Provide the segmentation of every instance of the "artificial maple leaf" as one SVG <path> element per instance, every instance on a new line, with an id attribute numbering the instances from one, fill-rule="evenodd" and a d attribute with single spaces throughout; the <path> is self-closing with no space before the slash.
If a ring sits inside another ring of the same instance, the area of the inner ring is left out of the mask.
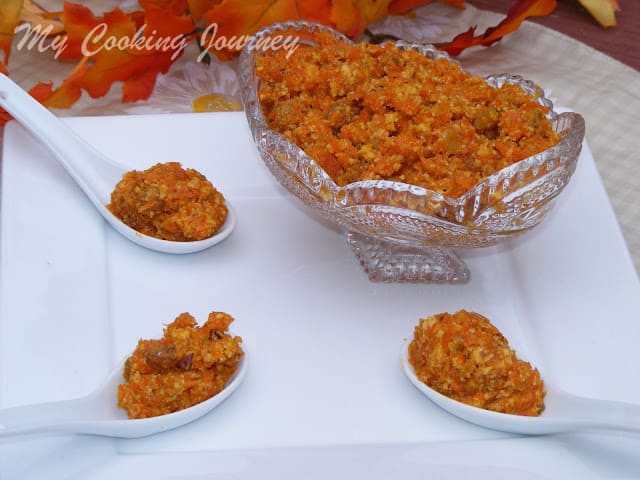
<path id="1" fill-rule="evenodd" d="M 20 22 L 26 22 L 33 28 L 38 27 L 40 31 L 46 32 L 47 35 L 55 35 L 62 32 L 64 30 L 64 26 L 56 13 L 47 12 L 44 8 L 31 0 L 24 0 L 21 12 L 20 13 Z"/>
<path id="2" fill-rule="evenodd" d="M 6 65 L 9 61 L 11 46 L 15 28 L 19 21 L 19 15 L 22 8 L 22 0 L 5 0 L 2 5 L 2 11 L 0 11 L 0 48 L 4 53 L 4 58 L 0 60 L 0 74 L 9 75 Z M 0 127 L 10 120 L 11 116 L 4 110 L 0 108 Z"/>
<path id="3" fill-rule="evenodd" d="M 445 51 L 453 56 L 457 56 L 465 49 L 476 45 L 489 46 L 509 34 L 517 30 L 523 21 L 532 16 L 542 16 L 549 15 L 557 6 L 556 0 L 519 0 L 510 8 L 505 19 L 501 21 L 498 25 L 489 28 L 481 35 L 475 36 L 475 26 L 455 37 L 451 42 L 437 45 L 438 48 Z"/>
<path id="4" fill-rule="evenodd" d="M 169 38 L 173 39 L 179 36 L 185 36 L 186 41 L 189 34 L 192 34 L 196 31 L 191 18 L 185 11 L 181 14 L 177 15 L 167 10 L 155 8 L 149 8 L 145 10 L 145 20 L 147 27 L 144 32 L 147 34 L 157 32 L 155 36 L 165 39 Z"/>
<path id="5" fill-rule="evenodd" d="M 617 0 L 578 0 L 581 5 L 596 19 L 601 26 L 605 27 L 614 27 L 617 23 L 615 13 L 620 10 Z"/>
<path id="6" fill-rule="evenodd" d="M 34 98 L 47 106 L 54 108 L 69 108 L 81 97 L 81 88 L 75 84 L 75 81 L 85 73 L 87 68 L 86 61 L 79 63 L 69 77 L 67 77 L 59 88 L 54 90 L 52 82 L 42 83 L 38 83 L 28 91 Z"/>
<path id="7" fill-rule="evenodd" d="M 389 14 L 389 8 L 393 1 L 393 0 L 378 1 L 364 0 L 354 0 L 354 3 L 363 19 L 365 24 L 362 28 L 357 30 L 355 36 L 359 35 L 363 32 L 367 25 L 376 21 L 384 17 Z M 419 2 L 422 5 L 432 2 L 432 0 L 423 0 Z M 350 2 L 341 2 L 345 4 Z M 355 35 L 348 35 L 352 37 Z"/>
<path id="8" fill-rule="evenodd" d="M 217 1 L 218 0 L 188 0 L 188 10 L 194 21 L 195 24 L 202 18 L 203 14 L 212 8 Z"/>
<path id="9" fill-rule="evenodd" d="M 3 0 L 0 15 L 0 48 L 4 53 L 4 60 L 0 59 L 0 70 L 6 73 L 6 64 L 8 64 L 11 50 L 11 45 L 15 29 L 19 22 L 20 14 L 23 4 L 23 0 Z"/>
<path id="10" fill-rule="evenodd" d="M 203 16 L 209 23 L 218 25 L 218 33 L 229 36 L 252 33 L 265 26 L 277 22 L 289 20 L 298 20 L 321 21 L 325 23 L 329 20 L 327 7 L 329 3 L 324 0 L 317 0 L 313 2 L 301 2 L 294 0 L 258 0 L 251 2 L 242 2 L 235 0 L 223 0 L 214 4 Z"/>
<path id="11" fill-rule="evenodd" d="M 325 0 L 316 0 L 312 2 L 303 2 L 295 0 L 259 0 L 248 3 L 235 0 L 223 0 L 214 3 L 213 7 L 204 13 L 203 17 L 210 29 L 203 33 L 203 47 L 223 59 L 228 59 L 239 51 L 222 47 L 221 39 L 231 39 L 253 34 L 261 28 L 276 22 L 291 20 L 304 20 L 331 25 L 331 12 L 335 5 L 346 1 L 351 4 L 351 0 L 338 0 L 330 3 Z M 352 6 L 343 13 L 354 16 L 358 13 L 357 9 Z M 354 21 L 361 21 L 361 15 Z"/>
<path id="12" fill-rule="evenodd" d="M 354 33 L 348 36 L 354 38 L 362 34 L 366 27 L 368 25 L 383 18 L 388 15 L 409 13 L 416 8 L 425 6 L 437 0 L 395 0 L 387 1 L 355 0 L 353 2 L 356 6 L 359 13 L 363 18 L 365 24 L 357 28 L 353 28 Z M 461 8 L 465 8 L 465 0 L 438 0 L 441 2 L 456 7 Z M 349 2 L 340 2 L 343 3 L 351 3 Z"/>
<path id="13" fill-rule="evenodd" d="M 173 11 L 150 7 L 146 16 L 127 14 L 118 9 L 105 13 L 102 18 L 96 17 L 87 7 L 66 2 L 61 17 L 67 33 L 66 48 L 60 54 L 61 58 L 81 58 L 82 69 L 78 70 L 57 89 L 37 84 L 32 91 L 45 105 L 53 107 L 69 106 L 79 98 L 79 94 L 83 89 L 93 98 L 104 96 L 115 82 L 123 82 L 123 101 L 132 101 L 148 98 L 154 88 L 157 75 L 168 71 L 169 67 L 182 53 L 184 36 L 193 31 L 192 19 L 187 15 L 175 16 Z M 165 47 L 154 42 L 164 39 L 175 39 L 175 43 Z M 149 39 L 149 44 L 141 43 L 136 47 L 134 42 L 136 38 Z"/>
<path id="14" fill-rule="evenodd" d="M 349 37 L 353 38 L 366 28 L 367 23 L 364 16 L 353 2 L 349 2 L 335 1 L 329 10 L 328 18 L 323 23 L 327 24 L 331 26 Z"/>
<path id="15" fill-rule="evenodd" d="M 82 45 L 85 39 L 89 37 L 89 33 L 99 26 L 99 24 L 104 22 L 93 14 L 89 8 L 77 4 L 65 2 L 63 11 L 60 16 L 62 21 L 65 26 L 66 38 L 65 48 L 57 53 L 60 59 L 80 59 L 84 57 Z"/>

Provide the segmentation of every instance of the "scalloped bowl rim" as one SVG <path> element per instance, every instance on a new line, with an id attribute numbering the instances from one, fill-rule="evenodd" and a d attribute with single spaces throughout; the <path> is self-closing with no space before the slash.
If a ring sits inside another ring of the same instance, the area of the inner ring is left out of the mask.
<path id="1" fill-rule="evenodd" d="M 409 193 L 422 203 L 437 202 L 451 209 L 458 209 L 481 194 L 488 188 L 490 192 L 504 180 L 540 167 L 553 158 L 558 160 L 557 169 L 563 164 L 573 164 L 572 174 L 578 159 L 584 135 L 584 120 L 580 114 L 573 112 L 557 112 L 540 87 L 531 81 L 517 75 L 501 74 L 492 74 L 483 78 L 494 87 L 504 82 L 515 83 L 536 97 L 538 101 L 549 109 L 548 118 L 557 125 L 565 124 L 570 129 L 557 144 L 543 151 L 513 163 L 487 177 L 467 190 L 464 194 L 458 197 L 449 197 L 438 192 L 416 185 L 389 180 L 364 180 L 339 186 L 315 160 L 281 134 L 268 127 L 257 97 L 259 79 L 255 76 L 243 79 L 243 101 L 253 136 L 257 144 L 266 137 L 284 144 L 296 151 L 320 181 L 314 185 L 302 180 L 296 172 L 288 168 L 289 173 L 296 175 L 303 185 L 311 190 L 320 200 L 322 204 L 328 206 L 352 207 L 373 204 L 369 202 L 348 202 L 351 192 L 359 190 L 388 189 L 396 193 Z M 287 21 L 273 24 L 258 31 L 254 37 L 259 38 L 275 33 L 294 30 L 302 32 L 305 28 L 310 33 L 317 31 L 325 31 L 344 41 L 354 44 L 349 38 L 325 25 L 303 21 Z M 444 58 L 454 63 L 460 64 L 446 53 L 430 45 L 415 44 L 400 40 L 392 43 L 402 48 L 416 50 L 428 57 Z M 397 208 L 459 226 L 472 226 L 476 229 L 482 229 L 483 225 L 469 225 L 469 223 L 456 222 L 433 213 L 429 214 L 408 206 L 386 205 L 393 208 Z M 241 76 L 244 70 L 242 65 L 251 65 L 255 56 L 255 49 L 245 47 L 240 56 Z M 524 184 L 508 194 L 513 194 L 535 182 L 535 177 L 533 182 Z M 245 98 L 245 91 L 250 88 L 255 101 Z M 320 192 L 324 185 L 325 190 L 321 196 Z M 254 83 L 248 87 L 244 85 L 250 82 Z M 499 229 L 492 232 L 500 235 Z M 502 233 L 512 233 L 511 229 Z"/>

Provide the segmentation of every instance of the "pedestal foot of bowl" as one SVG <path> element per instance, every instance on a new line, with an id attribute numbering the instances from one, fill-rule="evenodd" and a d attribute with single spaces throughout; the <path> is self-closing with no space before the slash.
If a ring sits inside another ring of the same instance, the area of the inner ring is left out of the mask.
<path id="1" fill-rule="evenodd" d="M 369 277 L 371 281 L 382 282 L 415 282 L 463 283 L 469 281 L 470 273 L 468 267 L 451 249 L 441 248 L 418 247 L 380 240 L 352 232 L 347 232 L 346 238 Z"/>

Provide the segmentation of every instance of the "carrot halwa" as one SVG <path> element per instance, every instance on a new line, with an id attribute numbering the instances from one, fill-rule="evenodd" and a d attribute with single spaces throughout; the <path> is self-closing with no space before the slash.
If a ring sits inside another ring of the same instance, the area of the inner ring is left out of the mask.
<path id="1" fill-rule="evenodd" d="M 401 49 L 392 44 L 381 46 L 363 43 L 353 45 L 337 39 L 327 32 L 317 32 L 314 39 L 318 46 L 301 45 L 291 57 L 281 50 L 257 56 L 256 73 L 261 81 L 259 98 L 268 127 L 282 134 L 312 157 L 339 186 L 362 180 L 390 180 L 422 186 L 450 197 L 458 197 L 486 177 L 519 160 L 548 149 L 560 140 L 547 117 L 548 109 L 517 85 L 507 84 L 499 88 L 492 87 L 483 79 L 462 71 L 455 63 L 446 59 L 428 59 L 419 52 Z"/>
<path id="2" fill-rule="evenodd" d="M 454 314 L 442 313 L 420 320 L 414 331 L 414 338 L 409 347 L 409 360 L 419 380 L 446 396 L 473 406 L 504 413 L 531 416 L 538 416 L 544 409 L 544 394 L 543 383 L 537 370 L 532 368 L 530 364 L 517 358 L 504 336 L 483 316 L 462 310 Z"/>
<path id="3" fill-rule="evenodd" d="M 124 174 L 122 179 L 116 186 L 111 195 L 111 202 L 107 207 L 115 216 L 140 233 L 165 240 L 178 241 L 189 241 L 200 240 L 210 237 L 216 233 L 224 223 L 228 212 L 224 198 L 202 174 L 192 169 L 185 169 L 177 162 L 159 163 L 144 171 L 131 171 Z"/>
<path id="4" fill-rule="evenodd" d="M 124 376 L 125 383 L 118 386 L 118 406 L 127 410 L 129 418 L 144 418 L 166 414 L 187 408 L 203 401 L 219 393 L 237 369 L 239 361 L 244 354 L 240 346 L 241 338 L 230 336 L 227 330 L 233 318 L 226 313 L 212 312 L 202 326 L 198 328 L 194 318 L 189 313 L 182 313 L 170 324 L 165 327 L 163 339 L 155 340 L 140 340 L 135 350 L 125 363 Z"/>

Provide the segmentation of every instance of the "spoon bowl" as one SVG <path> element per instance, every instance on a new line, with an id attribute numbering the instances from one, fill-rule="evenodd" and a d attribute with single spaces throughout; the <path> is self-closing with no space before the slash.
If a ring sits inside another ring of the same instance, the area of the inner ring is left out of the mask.
<path id="1" fill-rule="evenodd" d="M 202 240 L 181 242 L 164 240 L 143 234 L 128 226 L 107 209 L 111 193 L 122 177 L 128 170 L 114 162 L 89 144 L 4 74 L 0 74 L 0 106 L 13 116 L 16 120 L 47 148 L 77 183 L 100 213 L 112 227 L 129 240 L 149 249 L 161 252 L 179 254 L 195 252 L 206 249 L 222 241 L 229 236 L 235 227 L 236 215 L 233 209 L 227 201 L 228 214 L 224 224 L 213 236 Z"/>
<path id="2" fill-rule="evenodd" d="M 123 371 L 125 360 L 121 361 L 114 369 L 102 386 L 86 396 L 75 399 L 14 407 L 0 410 L 0 438 L 39 433 L 79 433 L 124 438 L 138 438 L 165 431 L 190 423 L 215 408 L 236 390 L 246 375 L 248 363 L 246 350 L 243 344 L 245 352 L 239 363 L 238 368 L 222 391 L 210 398 L 191 407 L 164 415 L 140 419 L 128 419 L 125 411 L 117 406 L 117 397 L 118 385 L 123 382 Z"/>
<path id="3" fill-rule="evenodd" d="M 623 431 L 640 433 L 640 405 L 581 397 L 568 393 L 545 380 L 545 409 L 539 417 L 523 416 L 492 411 L 468 405 L 450 398 L 433 389 L 418 379 L 414 370 L 408 359 L 408 341 L 402 351 L 402 366 L 406 375 L 413 385 L 437 405 L 450 413 L 471 423 L 495 430 L 518 434 L 539 435 L 598 429 Z"/>

